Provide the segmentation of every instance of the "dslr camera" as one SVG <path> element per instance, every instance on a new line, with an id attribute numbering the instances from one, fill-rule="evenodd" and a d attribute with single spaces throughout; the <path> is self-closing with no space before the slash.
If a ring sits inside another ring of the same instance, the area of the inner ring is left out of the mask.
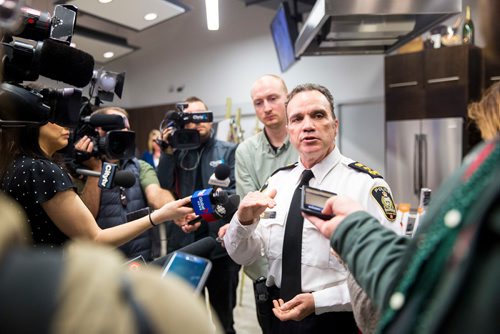
<path id="1" fill-rule="evenodd" d="M 185 129 L 185 125 L 189 123 L 207 123 L 213 121 L 213 115 L 211 111 L 191 113 L 183 111 L 188 107 L 188 103 L 176 103 L 176 110 L 171 110 L 167 112 L 164 119 L 160 125 L 160 130 L 163 134 L 163 131 L 170 128 L 172 131 L 166 141 L 159 140 L 158 144 L 164 149 L 170 146 L 176 149 L 185 149 L 189 150 L 198 148 L 201 144 L 199 132 L 195 129 Z"/>

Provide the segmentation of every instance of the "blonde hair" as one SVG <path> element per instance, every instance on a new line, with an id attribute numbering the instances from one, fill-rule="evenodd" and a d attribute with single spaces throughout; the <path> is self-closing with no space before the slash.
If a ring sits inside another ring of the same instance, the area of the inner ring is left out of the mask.
<path id="1" fill-rule="evenodd" d="M 153 147 L 152 140 L 157 138 L 160 137 L 161 137 L 161 133 L 158 129 L 154 129 L 149 132 L 147 147 L 148 145 L 148 150 L 149 152 L 153 152 Z"/>
<path id="2" fill-rule="evenodd" d="M 500 82 L 493 84 L 490 88 L 489 87 L 483 95 L 482 99 L 478 102 L 471 103 L 468 108 L 468 114 L 469 118 L 475 121 L 481 133 L 482 138 L 485 140 L 491 140 L 500 134 Z"/>

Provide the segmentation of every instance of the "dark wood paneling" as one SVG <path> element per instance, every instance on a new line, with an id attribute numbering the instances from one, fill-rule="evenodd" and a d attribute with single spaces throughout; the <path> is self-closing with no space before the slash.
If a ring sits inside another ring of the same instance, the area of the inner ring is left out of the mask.
<path id="1" fill-rule="evenodd" d="M 127 109 L 130 116 L 129 118 L 131 127 L 132 130 L 136 132 L 136 145 L 138 152 L 143 153 L 147 148 L 147 143 L 149 132 L 153 129 L 158 129 L 160 124 L 164 117 L 167 111 L 175 109 L 175 104 L 166 104 L 164 105 Z"/>

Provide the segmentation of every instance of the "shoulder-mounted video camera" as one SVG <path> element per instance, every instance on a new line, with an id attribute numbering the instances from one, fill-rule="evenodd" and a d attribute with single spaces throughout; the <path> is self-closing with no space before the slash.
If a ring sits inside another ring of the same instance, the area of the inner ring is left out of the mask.
<path id="1" fill-rule="evenodd" d="M 123 130 L 126 126 L 124 117 L 116 114 L 92 114 L 92 107 L 88 100 L 82 105 L 82 109 L 78 125 L 75 130 L 72 137 L 72 142 L 76 144 L 82 137 L 86 136 L 91 139 L 94 148 L 91 153 L 76 151 L 73 154 L 77 162 L 82 162 L 87 160 L 91 157 L 95 157 L 100 158 L 104 156 L 109 159 L 125 159 L 133 157 L 135 153 L 135 132 Z M 102 138 L 96 128 L 100 128 L 107 133 Z"/>
<path id="2" fill-rule="evenodd" d="M 170 146 L 176 149 L 185 149 L 189 150 L 198 148 L 201 144 L 199 132 L 195 129 L 185 129 L 185 125 L 189 123 L 207 123 L 213 121 L 213 115 L 211 111 L 203 112 L 183 112 L 188 107 L 188 103 L 176 103 L 176 110 L 172 110 L 168 111 L 160 125 L 160 130 L 163 134 L 163 131 L 169 128 L 173 129 L 166 142 L 159 140 L 159 145 L 163 148 Z"/>
<path id="3" fill-rule="evenodd" d="M 41 126 L 50 121 L 69 127 L 74 127 L 78 123 L 82 91 L 76 88 L 52 89 L 38 89 L 23 85 L 22 81 L 35 81 L 41 75 L 79 87 L 84 87 L 90 80 L 94 63 L 92 56 L 69 46 L 73 32 L 77 14 L 77 8 L 70 5 L 56 5 L 53 16 L 24 6 L 19 10 L 20 16 L 19 20 L 22 24 L 16 29 L 9 27 L 11 31 L 5 34 L 1 44 L 3 53 L 2 64 L 4 68 L 3 77 L 3 82 L 0 86 L 0 127 Z M 14 40 L 12 36 L 22 37 L 31 41 L 22 41 Z"/>

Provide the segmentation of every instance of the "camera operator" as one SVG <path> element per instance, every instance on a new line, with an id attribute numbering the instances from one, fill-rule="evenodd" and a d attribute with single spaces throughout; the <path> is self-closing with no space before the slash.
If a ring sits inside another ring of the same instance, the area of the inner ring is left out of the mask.
<path id="1" fill-rule="evenodd" d="M 102 229 L 122 225 L 126 220 L 127 214 L 144 208 L 148 206 L 153 209 L 157 209 L 174 200 L 172 194 L 167 190 L 161 188 L 155 171 L 149 164 L 134 157 L 120 160 L 112 160 L 103 155 L 98 158 L 93 157 L 83 162 L 86 167 L 94 171 L 101 172 L 102 162 L 118 163 L 120 169 L 132 172 L 136 181 L 132 187 L 126 189 L 122 187 L 116 187 L 109 189 L 103 189 L 98 186 L 98 177 L 87 177 L 80 196 L 96 219 L 98 224 Z M 120 247 L 120 249 L 129 259 L 142 255 L 147 262 L 161 255 L 160 248 L 159 228 L 165 228 L 162 224 L 147 231 Z M 96 110 L 93 114 L 119 115 L 123 117 L 125 126 L 123 130 L 128 131 L 130 127 L 126 110 L 118 107 L 107 107 Z M 89 136 L 85 136 L 74 145 L 77 150 L 87 152 L 93 152 L 94 144 Z M 103 137 L 107 134 L 102 128 L 98 127 L 99 136 Z"/>
<path id="2" fill-rule="evenodd" d="M 226 190 L 231 193 L 235 193 L 235 182 L 234 173 L 236 145 L 215 139 L 212 123 L 208 122 L 186 124 L 185 129 L 196 129 L 200 136 L 201 145 L 197 148 L 188 150 L 171 148 L 171 142 L 169 146 L 162 154 L 157 170 L 161 186 L 172 191 L 177 196 L 182 197 L 190 195 L 196 190 L 211 188 L 208 182 L 218 164 L 223 163 L 230 167 L 230 184 Z M 220 320 L 226 333 L 234 333 L 233 310 L 236 304 L 236 291 L 238 283 L 238 274 L 240 266 L 231 260 L 225 249 L 218 244 L 210 259 L 213 264 L 212 270 L 206 284 L 209 292 L 210 301 Z M 192 226 L 188 225 L 181 228 L 173 224 L 167 224 L 168 248 L 169 252 L 207 236 L 217 237 L 217 231 L 225 222 L 220 220 L 211 223 L 202 222 Z M 203 101 L 196 97 L 191 97 L 185 100 L 189 106 L 183 111 L 189 113 L 207 111 L 207 107 Z M 168 128 L 163 131 L 162 136 L 163 141 L 167 142 L 174 129 Z M 182 232 L 194 232 L 187 234 Z"/>

